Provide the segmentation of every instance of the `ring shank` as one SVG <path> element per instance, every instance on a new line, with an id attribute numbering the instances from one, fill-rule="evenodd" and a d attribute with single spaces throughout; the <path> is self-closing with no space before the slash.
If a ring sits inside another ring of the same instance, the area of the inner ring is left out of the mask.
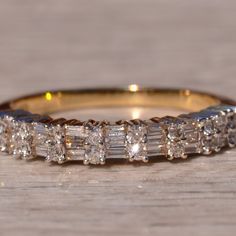
<path id="1" fill-rule="evenodd" d="M 127 89 L 86 89 L 84 90 L 78 90 L 56 91 L 42 93 L 17 99 L 8 102 L 1 105 L 0 109 L 22 109 L 33 113 L 44 114 L 50 114 L 56 112 L 81 108 L 113 107 L 128 107 L 132 106 L 153 107 L 166 107 L 182 109 L 190 111 L 197 111 L 207 107 L 222 104 L 235 105 L 235 102 L 212 95 L 205 93 L 197 92 L 189 90 L 167 89 L 139 89 L 136 91 L 131 91 Z"/>

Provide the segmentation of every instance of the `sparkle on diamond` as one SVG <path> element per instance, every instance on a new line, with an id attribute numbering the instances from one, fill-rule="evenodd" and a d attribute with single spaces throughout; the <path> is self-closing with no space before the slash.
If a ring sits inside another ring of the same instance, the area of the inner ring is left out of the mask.
<path id="1" fill-rule="evenodd" d="M 127 156 L 131 162 L 132 161 L 134 160 L 138 161 L 142 160 L 142 161 L 146 162 L 148 157 L 147 156 L 147 127 L 144 125 L 130 125 L 127 127 L 126 144 L 126 148 Z"/>

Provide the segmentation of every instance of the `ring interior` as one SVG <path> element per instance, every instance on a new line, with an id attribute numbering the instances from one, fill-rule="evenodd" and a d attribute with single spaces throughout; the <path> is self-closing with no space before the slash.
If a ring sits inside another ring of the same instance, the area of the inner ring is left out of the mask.
<path id="1" fill-rule="evenodd" d="M 186 90 L 176 90 L 154 89 L 143 89 L 135 91 L 116 89 L 96 89 L 92 90 L 68 91 L 60 91 L 48 92 L 17 99 L 3 105 L 0 108 L 17 109 L 22 109 L 33 113 L 42 114 L 50 114 L 67 110 L 88 108 L 107 107 L 129 107 L 133 106 L 144 107 L 164 107 L 182 109 L 189 111 L 198 111 L 207 107 L 221 104 L 223 103 L 221 99 L 214 96 L 203 93 Z"/>

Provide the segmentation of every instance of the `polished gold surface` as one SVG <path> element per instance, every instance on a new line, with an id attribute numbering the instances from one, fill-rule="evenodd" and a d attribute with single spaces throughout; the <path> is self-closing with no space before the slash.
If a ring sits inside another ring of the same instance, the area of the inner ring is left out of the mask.
<path id="1" fill-rule="evenodd" d="M 230 101 L 224 100 L 216 96 L 205 93 L 197 92 L 188 90 L 160 89 L 141 89 L 136 85 L 131 85 L 126 89 L 97 89 L 62 91 L 47 92 L 39 94 L 16 99 L 2 105 L 0 108 L 5 109 L 23 109 L 33 113 L 48 114 L 61 111 L 81 108 L 110 107 L 129 107 L 134 106 L 139 107 L 168 107 L 182 109 L 192 111 L 197 111 L 207 107 L 224 103 L 233 103 Z"/>

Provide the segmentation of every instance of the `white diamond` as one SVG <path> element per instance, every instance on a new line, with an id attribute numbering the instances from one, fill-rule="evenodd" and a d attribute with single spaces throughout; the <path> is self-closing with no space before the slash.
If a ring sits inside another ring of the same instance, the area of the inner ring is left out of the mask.
<path id="1" fill-rule="evenodd" d="M 31 145 L 27 142 L 22 142 L 21 151 L 20 150 L 21 156 L 23 159 L 28 159 L 31 155 L 32 154 Z"/>
<path id="2" fill-rule="evenodd" d="M 197 124 L 190 120 L 187 120 L 185 124 L 183 126 L 183 133 L 182 142 L 184 143 L 185 153 L 185 154 L 189 154 L 200 153 L 201 149 L 200 140 L 200 131 L 197 125 Z"/>
<path id="3" fill-rule="evenodd" d="M 166 139 L 166 135 L 164 129 L 161 127 L 159 123 L 151 122 L 149 120 L 148 124 L 147 143 L 148 156 L 155 156 L 166 155 L 166 142 L 165 144 Z"/>
<path id="4" fill-rule="evenodd" d="M 207 137 L 209 137 L 213 135 L 215 131 L 214 132 L 214 128 L 212 120 L 207 120 L 204 122 L 203 131 L 204 135 Z"/>
<path id="5" fill-rule="evenodd" d="M 170 158 L 170 159 L 183 157 L 185 156 L 185 152 L 184 149 L 185 151 L 183 144 L 181 142 L 177 142 L 175 143 L 169 143 L 168 146 L 168 154 Z"/>
<path id="6" fill-rule="evenodd" d="M 135 143 L 133 144 L 128 144 L 128 150 L 127 150 L 130 157 L 135 159 L 136 160 L 141 160 L 146 156 L 142 154 L 145 153 L 146 155 L 146 148 L 144 143 Z"/>
<path id="7" fill-rule="evenodd" d="M 106 154 L 105 139 L 104 135 L 104 131 L 103 127 L 97 126 L 86 126 L 85 133 L 86 131 L 87 136 L 85 139 L 85 154 L 84 163 L 87 164 L 104 164 L 105 162 Z"/>
<path id="8" fill-rule="evenodd" d="M 173 142 L 176 141 L 180 141 L 182 139 L 183 135 L 183 127 L 182 125 L 172 124 L 168 127 L 168 135 L 167 135 L 169 140 Z"/>
<path id="9" fill-rule="evenodd" d="M 169 117 L 165 117 L 162 122 L 167 131 L 167 133 L 166 146 L 168 155 L 168 159 L 171 160 L 175 158 L 183 158 L 183 159 L 187 158 L 188 153 L 189 154 L 200 153 L 200 131 L 198 125 L 192 118 L 188 117 L 181 117 L 183 116 L 176 118 Z"/>
<path id="10" fill-rule="evenodd" d="M 228 128 L 232 130 L 236 129 L 236 114 L 232 113 L 234 114 L 229 114 L 228 119 L 228 125 L 227 123 Z"/>
<path id="11" fill-rule="evenodd" d="M 5 119 L 6 118 L 1 118 L 0 121 L 0 151 L 4 152 L 7 151 L 8 141 L 8 131 L 7 133 L 8 128 L 7 123 Z"/>
<path id="12" fill-rule="evenodd" d="M 230 116 L 229 114 L 227 128 L 228 129 L 227 134 L 227 141 L 229 146 L 231 147 L 235 147 L 236 145 L 236 114 L 231 114 Z"/>
<path id="13" fill-rule="evenodd" d="M 66 161 L 66 154 L 64 132 L 64 127 L 58 126 L 60 125 L 52 126 L 47 126 L 43 124 L 35 124 L 34 133 L 34 141 L 36 152 L 37 155 L 45 157 L 47 161 L 54 161 L 60 163 L 62 163 Z"/>
<path id="14" fill-rule="evenodd" d="M 175 123 L 171 123 L 168 125 L 167 132 L 168 132 L 167 137 L 167 148 L 170 161 L 171 160 L 175 158 L 181 158 L 179 157 L 185 158 L 185 142 L 183 142 L 184 137 L 184 133 L 183 124 Z"/>
<path id="15" fill-rule="evenodd" d="M 23 159 L 29 159 L 33 158 L 32 144 L 33 138 L 32 128 L 31 124 L 19 121 L 12 120 L 11 123 L 10 128 L 11 132 L 10 139 L 9 144 L 10 142 L 9 152 L 13 154 L 15 158 L 16 157 L 20 157 Z"/>
<path id="16" fill-rule="evenodd" d="M 101 147 L 98 146 L 100 145 L 93 146 L 95 145 L 92 145 L 86 150 L 85 155 L 85 161 L 87 161 L 91 164 L 103 164 L 103 163 L 105 160 L 105 149 Z"/>
<path id="17" fill-rule="evenodd" d="M 124 158 L 125 156 L 125 135 L 126 137 L 125 130 L 125 125 L 117 125 L 113 124 L 115 125 L 109 125 L 105 128 L 106 130 L 106 145 L 108 154 L 110 158 Z"/>
<path id="18" fill-rule="evenodd" d="M 230 147 L 235 147 L 236 145 L 236 130 L 229 130 L 228 133 L 228 137 L 227 135 L 228 142 Z"/>
<path id="19" fill-rule="evenodd" d="M 48 127 L 43 124 L 39 123 L 35 123 L 34 126 L 34 144 L 37 157 L 38 156 L 47 157 L 48 153 L 48 147 L 47 143 L 48 135 Z"/>
<path id="20" fill-rule="evenodd" d="M 48 147 L 48 156 L 47 154 L 46 160 L 50 162 L 53 161 L 60 163 L 62 163 L 66 161 L 65 150 L 65 148 L 63 144 L 54 142 L 51 142 Z"/>
<path id="21" fill-rule="evenodd" d="M 213 152 L 211 151 L 218 152 L 222 149 L 220 148 L 224 147 L 226 144 L 226 137 L 227 127 L 226 114 L 219 112 L 218 114 L 210 117 L 202 121 L 201 122 L 202 132 L 202 136 L 201 140 L 203 153 L 207 155 L 211 154 Z"/>
<path id="22" fill-rule="evenodd" d="M 47 161 L 56 161 L 59 163 L 65 162 L 66 160 L 65 152 L 64 139 L 64 128 L 58 125 L 54 126 L 52 126 L 48 128 L 48 137 L 47 141 L 48 149 L 47 157 Z"/>
<path id="23" fill-rule="evenodd" d="M 139 160 L 147 161 L 147 127 L 144 125 L 129 125 L 127 129 L 126 142 L 126 148 L 127 156 L 131 162 L 132 161 L 134 160 L 141 161 Z"/>
<path id="24" fill-rule="evenodd" d="M 85 127 L 83 126 L 66 126 L 65 136 L 67 153 L 67 158 L 70 160 L 84 160 L 85 153 L 84 142 L 85 144 L 85 139 L 87 136 L 87 134 L 85 132 Z"/>
<path id="25" fill-rule="evenodd" d="M 103 130 L 101 127 L 91 127 L 93 128 L 89 128 L 86 130 L 88 135 L 86 139 L 86 143 L 90 144 L 91 145 L 95 145 L 95 146 L 103 142 L 104 139 Z"/>
<path id="26" fill-rule="evenodd" d="M 226 146 L 227 136 L 227 119 L 226 114 L 219 114 L 218 116 L 214 117 L 213 118 L 213 123 L 215 131 L 215 132 L 212 138 L 212 149 L 217 152 L 221 150 L 222 147 Z"/>
<path id="27" fill-rule="evenodd" d="M 67 156 L 69 160 L 83 160 L 85 164 L 104 164 L 105 160 L 106 153 L 105 150 L 104 135 L 104 131 L 103 127 L 97 126 L 87 125 L 89 126 L 85 126 L 81 125 L 83 126 L 66 126 L 66 140 Z"/>

